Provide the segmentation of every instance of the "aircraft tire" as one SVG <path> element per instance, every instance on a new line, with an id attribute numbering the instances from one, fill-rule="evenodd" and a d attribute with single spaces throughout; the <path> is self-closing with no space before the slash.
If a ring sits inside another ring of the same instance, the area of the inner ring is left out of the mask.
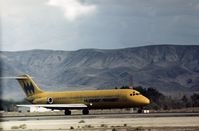
<path id="1" fill-rule="evenodd" d="M 89 114 L 89 110 L 87 109 L 83 109 L 82 111 L 83 115 L 88 115 Z"/>
<path id="2" fill-rule="evenodd" d="M 71 111 L 67 109 L 66 109 L 64 113 L 66 115 L 71 115 Z"/>
<path id="3" fill-rule="evenodd" d="M 142 113 L 142 110 L 140 109 L 136 112 L 141 113 Z"/>
<path id="4" fill-rule="evenodd" d="M 138 113 L 143 113 L 143 107 L 140 107 L 137 112 Z"/>

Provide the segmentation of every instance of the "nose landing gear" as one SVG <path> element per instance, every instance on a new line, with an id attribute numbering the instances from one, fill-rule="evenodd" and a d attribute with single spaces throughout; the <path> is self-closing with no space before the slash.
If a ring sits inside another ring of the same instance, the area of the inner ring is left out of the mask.
<path id="1" fill-rule="evenodd" d="M 146 114 L 150 113 L 149 109 L 145 109 L 142 107 L 138 108 L 137 114 L 138 113 L 142 113 Z"/>
<path id="2" fill-rule="evenodd" d="M 139 107 L 137 113 L 143 113 L 143 107 Z"/>

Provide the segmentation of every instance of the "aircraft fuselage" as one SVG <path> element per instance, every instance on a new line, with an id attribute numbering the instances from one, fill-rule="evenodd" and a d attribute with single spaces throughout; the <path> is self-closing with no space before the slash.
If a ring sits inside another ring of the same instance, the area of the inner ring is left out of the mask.
<path id="1" fill-rule="evenodd" d="M 131 89 L 115 89 L 113 90 L 103 90 L 83 91 L 63 92 L 46 92 L 37 94 L 32 96 L 26 99 L 33 101 L 31 102 L 34 104 L 75 104 L 82 103 L 88 106 L 89 109 L 101 109 L 122 108 L 126 108 L 142 106 L 148 105 L 151 102 L 145 96 L 141 95 L 138 91 Z"/>

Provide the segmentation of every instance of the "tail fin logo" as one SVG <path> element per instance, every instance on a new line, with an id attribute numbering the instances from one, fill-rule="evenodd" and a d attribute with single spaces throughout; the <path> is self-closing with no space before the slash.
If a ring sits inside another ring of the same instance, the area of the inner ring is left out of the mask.
<path id="1" fill-rule="evenodd" d="M 27 97 L 35 95 L 40 93 L 44 93 L 43 92 L 36 84 L 29 75 L 22 75 L 17 78 L 17 79 L 19 83 Z"/>
<path id="2" fill-rule="evenodd" d="M 26 94 L 29 95 L 34 94 L 35 93 L 34 86 L 33 87 L 32 83 L 23 81 L 24 82 L 22 82 L 24 86 L 23 86 Z"/>

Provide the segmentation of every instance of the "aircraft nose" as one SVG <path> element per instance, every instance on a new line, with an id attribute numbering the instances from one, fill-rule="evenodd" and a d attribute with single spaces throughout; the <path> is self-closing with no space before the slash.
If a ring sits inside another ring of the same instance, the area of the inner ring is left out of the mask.
<path id="1" fill-rule="evenodd" d="M 149 99 L 145 97 L 143 100 L 143 104 L 146 105 L 150 104 L 150 100 Z"/>
<path id="2" fill-rule="evenodd" d="M 150 104 L 150 100 L 149 99 L 145 97 L 144 102 L 145 106 L 146 105 Z"/>

